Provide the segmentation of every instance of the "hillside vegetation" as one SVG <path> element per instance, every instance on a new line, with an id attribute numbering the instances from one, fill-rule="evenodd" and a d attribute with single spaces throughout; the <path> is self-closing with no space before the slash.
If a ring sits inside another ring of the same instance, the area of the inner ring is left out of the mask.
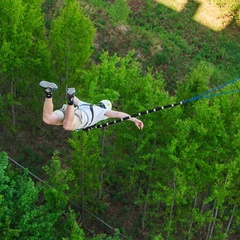
<path id="1" fill-rule="evenodd" d="M 180 239 L 239 239 L 239 215 L 240 154 L 239 150 L 240 128 L 239 80 L 240 74 L 240 5 L 238 0 L 205 0 L 188 1 L 160 0 L 156 1 L 144 0 L 15 0 L 10 2 L 1 0 L 0 9 L 0 111 L 1 134 L 0 139 L 0 230 L 2 239 L 137 239 Z M 233 83 L 210 93 L 214 96 L 138 117 L 144 122 L 144 129 L 140 131 L 129 121 L 90 131 L 70 132 L 64 131 L 61 126 L 49 126 L 42 122 L 42 110 L 44 94 L 38 83 L 44 79 L 55 82 L 59 87 L 53 96 L 54 106 L 59 109 L 66 101 L 66 87 L 75 87 L 79 98 L 86 102 L 97 103 L 103 99 L 111 100 L 114 109 L 132 114 L 192 98 L 224 83 Z"/>

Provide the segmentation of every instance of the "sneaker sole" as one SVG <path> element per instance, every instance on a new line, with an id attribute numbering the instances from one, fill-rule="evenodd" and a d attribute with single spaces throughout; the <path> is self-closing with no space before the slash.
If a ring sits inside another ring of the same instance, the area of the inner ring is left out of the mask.
<path id="1" fill-rule="evenodd" d="M 41 81 L 39 84 L 41 87 L 45 89 L 45 88 L 49 88 L 52 89 L 53 92 L 55 90 L 58 89 L 58 86 L 54 83 L 46 81 Z"/>
<path id="2" fill-rule="evenodd" d="M 70 97 L 72 95 L 75 94 L 76 90 L 75 92 L 75 88 L 68 88 L 67 93 Z"/>

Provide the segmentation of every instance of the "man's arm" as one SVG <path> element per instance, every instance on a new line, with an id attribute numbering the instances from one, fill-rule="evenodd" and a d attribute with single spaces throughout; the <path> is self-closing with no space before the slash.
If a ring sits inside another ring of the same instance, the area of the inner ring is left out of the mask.
<path id="1" fill-rule="evenodd" d="M 133 117 L 132 116 L 131 118 L 129 114 L 122 112 L 110 110 L 108 111 L 104 114 L 104 115 L 109 118 L 119 118 L 121 119 L 126 117 L 130 117 L 128 120 L 134 122 L 136 126 L 140 129 L 142 129 L 144 125 L 143 122 L 138 119 Z"/>

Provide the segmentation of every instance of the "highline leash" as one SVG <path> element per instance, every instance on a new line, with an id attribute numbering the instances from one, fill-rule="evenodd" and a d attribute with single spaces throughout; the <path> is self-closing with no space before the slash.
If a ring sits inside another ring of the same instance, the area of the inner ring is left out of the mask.
<path id="1" fill-rule="evenodd" d="M 231 90 L 224 92 L 214 93 L 214 92 L 223 88 L 240 80 L 240 78 L 237 78 L 226 83 L 222 84 L 207 91 L 201 94 L 191 98 L 172 104 L 162 106 L 136 113 L 126 117 L 116 120 L 109 122 L 107 122 L 103 124 L 100 124 L 94 125 L 83 129 L 81 130 L 88 131 L 99 128 L 104 128 L 104 127 L 119 123 L 129 119 L 132 117 L 136 117 L 141 116 L 159 111 L 166 109 L 175 107 L 179 105 L 183 105 L 183 104 L 195 101 L 202 99 L 217 97 L 222 95 L 229 94 L 233 93 L 240 92 L 240 89 L 232 90 Z"/>

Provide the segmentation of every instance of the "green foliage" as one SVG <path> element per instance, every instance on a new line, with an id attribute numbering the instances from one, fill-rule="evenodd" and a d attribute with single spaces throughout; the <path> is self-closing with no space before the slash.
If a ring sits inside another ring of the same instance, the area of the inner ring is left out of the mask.
<path id="1" fill-rule="evenodd" d="M 205 62 L 200 62 L 196 69 L 194 69 L 189 75 L 191 76 L 187 76 L 185 81 L 182 83 L 178 83 L 178 91 L 177 95 L 179 96 L 180 101 L 184 99 L 188 99 L 192 97 L 196 96 L 207 91 L 209 88 L 209 83 L 211 78 L 214 73 L 215 70 L 213 66 Z"/>
<path id="2" fill-rule="evenodd" d="M 100 234 L 90 239 L 94 240 L 103 240 L 101 239 L 110 240 L 120 240 L 121 238 L 119 229 L 115 229 L 114 234 L 114 236 L 108 236 L 105 234 Z"/>
<path id="3" fill-rule="evenodd" d="M 43 39 L 43 33 L 44 29 L 43 18 L 40 7 L 42 3 L 42 0 L 36 1 L 15 1 L 13 4 L 8 2 L 4 2 L 1 11 L 2 20 L 1 23 L 2 25 L 1 30 L 2 36 L 0 44 L 1 50 L 1 73 L 5 72 L 7 76 L 14 78 L 13 72 L 17 73 L 21 75 L 21 77 L 28 75 L 25 69 L 27 67 L 34 71 L 43 71 L 46 66 L 45 64 L 47 55 L 45 42 L 44 44 Z"/>
<path id="4" fill-rule="evenodd" d="M 64 209 L 69 199 L 67 193 L 69 190 L 69 183 L 73 178 L 72 174 L 65 169 L 62 168 L 59 157 L 58 156 L 58 152 L 55 152 L 55 153 L 50 162 L 49 165 L 45 166 L 44 169 L 49 177 L 48 184 L 53 187 L 45 189 L 45 198 L 50 205 L 54 205 L 56 207 L 54 208 Z"/>
<path id="5" fill-rule="evenodd" d="M 218 213 L 220 218 L 224 215 L 229 220 L 230 215 L 224 214 L 225 208 L 228 203 L 230 185 L 235 184 L 234 181 L 229 181 L 229 177 L 233 174 L 236 176 L 229 164 L 233 161 L 238 161 L 238 153 L 232 157 L 236 160 L 230 159 L 230 155 L 226 149 L 226 143 L 235 142 L 229 132 L 228 115 L 225 119 L 222 114 L 222 109 L 219 103 L 223 104 L 227 104 L 229 108 L 236 106 L 233 102 L 231 105 L 229 97 L 222 97 L 221 100 L 215 99 L 210 102 L 206 101 L 207 100 L 194 103 L 189 111 L 185 111 L 183 116 L 170 126 L 173 131 L 165 149 L 156 149 L 157 156 L 161 156 L 165 164 L 163 176 L 167 176 L 167 178 L 159 177 L 157 174 L 158 169 L 163 169 L 163 167 L 155 165 L 156 174 L 151 175 L 156 178 L 151 186 L 147 200 L 150 210 L 153 206 L 153 210 L 149 212 L 149 218 L 158 220 L 160 216 L 156 214 L 161 212 L 157 205 L 159 201 L 165 205 L 163 221 L 165 225 L 160 229 L 162 236 L 169 237 L 180 237 L 178 227 L 181 226 L 182 232 L 181 238 L 185 238 L 198 233 L 202 227 L 208 225 L 215 230 L 215 236 L 221 238 L 224 231 L 224 224 L 218 220 Z M 198 89 L 200 76 L 202 76 L 202 88 L 206 87 L 208 83 L 207 77 L 199 67 L 199 71 L 195 70 L 189 77 L 195 76 L 198 71 L 199 77 L 194 78 L 185 84 L 185 88 L 179 88 L 184 92 L 188 89 Z M 192 228 L 192 224 L 195 224 L 199 227 Z M 212 213 L 217 211 L 217 217 Z M 203 85 L 204 79 L 207 80 Z"/>
<path id="6" fill-rule="evenodd" d="M 76 222 L 76 216 L 71 209 L 66 210 L 69 197 L 73 198 L 82 207 L 90 210 L 108 220 L 109 224 L 120 229 L 130 237 L 154 239 L 193 239 L 203 234 L 206 239 L 238 238 L 240 166 L 239 144 L 240 112 L 238 95 L 228 95 L 208 100 L 203 100 L 141 117 L 145 125 L 144 129 L 140 131 L 128 121 L 104 129 L 87 132 L 74 133 L 68 142 L 73 149 L 62 156 L 56 151 L 48 165 L 44 167 L 50 188 L 34 184 L 25 171 L 23 175 L 9 166 L 6 153 L 0 153 L 0 230 L 2 239 L 84 239 L 84 232 Z M 0 109 L 1 113 L 0 122 L 3 130 L 14 129 L 14 118 L 21 134 L 32 126 L 34 130 L 40 127 L 41 116 L 39 80 L 46 77 L 59 84 L 59 88 L 72 85 L 77 89 L 81 99 L 94 103 L 106 98 L 112 101 L 114 109 L 126 112 L 131 114 L 192 97 L 239 75 L 239 38 L 233 25 L 220 33 L 214 32 L 196 23 L 192 17 L 199 6 L 197 2 L 191 1 L 182 12 L 173 11 L 162 4 L 151 1 L 104 1 L 100 0 L 82 1 L 83 8 L 90 16 L 84 13 L 77 0 L 66 0 L 56 5 L 56 1 L 45 1 L 44 6 L 42 0 L 19 0 L 12 2 L 1 2 L 0 76 L 1 82 Z M 45 156 L 55 148 L 52 143 L 46 146 L 50 142 L 53 129 L 45 134 L 47 139 L 33 137 L 20 144 L 25 147 L 18 152 L 19 160 L 24 161 L 27 155 L 29 168 L 37 169 L 35 165 L 43 162 L 43 157 L 36 149 L 32 150 L 31 143 L 41 145 Z M 238 25 L 239 5 L 235 0 L 229 1 L 215 0 L 217 4 L 229 8 Z M 99 56 L 98 63 L 88 63 L 93 51 L 93 42 L 95 35 L 94 23 L 98 27 L 95 54 Z M 102 234 L 93 239 L 121 239 L 120 231 L 116 230 L 114 237 Z M 83 218 L 92 228 L 97 233 L 99 228 L 86 214 Z M 53 13 L 48 19 L 53 20 L 45 24 L 41 6 L 46 14 Z M 117 27 L 119 24 L 129 25 L 123 34 Z M 236 85 L 227 87 L 227 90 L 240 88 Z M 171 90 L 172 97 L 165 91 L 165 87 Z M 102 42 L 98 48 L 99 38 Z"/>
<path id="7" fill-rule="evenodd" d="M 148 169 L 151 168 L 151 159 L 153 154 L 149 154 L 149 150 L 154 151 L 156 143 L 152 146 L 156 138 L 156 134 L 161 132 L 162 138 L 156 140 L 164 145 L 164 139 L 168 133 L 164 131 L 165 127 L 161 124 L 157 125 L 154 123 L 166 121 L 167 112 L 164 112 L 160 115 L 154 115 L 147 117 L 143 120 L 146 126 L 145 130 L 141 133 L 127 122 L 120 124 L 116 127 L 108 128 L 104 131 L 105 139 L 102 152 L 103 152 L 104 168 L 103 167 L 104 183 L 111 184 L 114 189 L 115 201 L 119 201 L 127 191 L 134 195 L 138 194 L 132 190 L 141 187 L 145 193 L 145 182 L 149 177 Z M 130 53 L 123 58 L 115 56 L 110 57 L 106 52 L 101 57 L 101 64 L 95 68 L 88 72 L 84 72 L 83 75 L 86 84 L 95 78 L 97 83 L 92 84 L 96 90 L 92 90 L 87 93 L 100 92 L 96 97 L 101 96 L 100 89 L 109 89 L 113 92 L 117 90 L 119 96 L 114 102 L 114 98 L 110 99 L 119 110 L 131 113 L 151 108 L 155 106 L 163 105 L 171 101 L 163 90 L 164 84 L 159 74 L 154 80 L 150 70 L 147 75 L 143 76 L 141 72 L 141 65 L 131 56 L 135 53 Z M 83 151 L 81 144 L 77 144 L 80 152 Z M 111 140 L 114 135 L 114 142 Z M 89 133 L 94 135 L 94 132 Z M 168 118 L 170 120 L 171 114 Z M 86 146 L 84 150 L 86 153 Z M 125 153 L 123 156 L 122 151 Z M 84 90 L 86 87 L 82 87 Z M 154 134 L 151 132 L 157 132 Z"/>
<path id="8" fill-rule="evenodd" d="M 42 197 L 43 188 L 39 185 L 35 185 L 33 181 L 27 176 L 27 171 L 25 174 L 21 174 L 17 171 L 13 172 L 10 166 L 8 166 L 8 157 L 6 153 L 2 152 L 0 155 L 0 163 L 1 167 L 0 174 L 0 213 L 1 211 L 0 220 L 1 239 L 57 239 L 69 237 L 72 239 L 84 239 L 84 234 L 81 228 L 76 224 L 76 216 L 70 209 L 69 212 L 65 211 L 66 199 L 64 203 L 63 193 L 60 192 L 60 186 L 58 194 L 50 196 L 49 191 L 45 190 L 44 192 L 45 196 L 45 202 L 39 204 L 40 197 Z M 58 165 L 56 157 L 53 160 L 53 164 Z M 63 201 L 60 208 L 58 201 Z M 63 213 L 66 217 L 62 217 Z"/>
<path id="9" fill-rule="evenodd" d="M 76 216 L 73 210 L 69 209 L 69 213 L 67 213 L 66 218 L 67 216 L 66 223 L 64 226 L 60 226 L 63 228 L 61 229 L 62 235 L 58 233 L 59 238 L 60 236 L 62 240 L 82 240 L 86 239 L 83 229 L 79 227 L 78 223 L 76 221 Z M 63 235 L 65 236 L 67 237 L 63 237 Z"/>
<path id="10" fill-rule="evenodd" d="M 41 12 L 41 8 L 42 0 L 32 1 L 22 1 L 18 0 L 13 2 L 3 2 L 0 10 L 1 18 L 0 62 L 0 68 L 2 92 L 2 97 L 5 103 L 6 101 L 6 106 L 3 112 L 4 120 L 9 122 L 10 128 L 16 128 L 18 124 L 26 121 L 25 114 L 25 109 L 31 108 L 32 111 L 27 111 L 34 114 L 40 105 L 37 99 L 38 94 L 34 94 L 33 96 L 28 96 L 27 91 L 28 93 L 30 86 L 32 91 L 34 91 L 36 84 L 35 80 L 49 72 L 49 59 L 50 55 L 47 49 L 44 37 L 44 27 L 43 16 Z M 28 128 L 35 123 L 28 124 Z M 11 95 L 11 101 L 7 98 Z M 9 104 L 11 107 L 11 111 L 9 111 Z"/>
<path id="11" fill-rule="evenodd" d="M 204 61 L 214 65 L 216 69 L 214 75 L 214 79 L 223 82 L 227 79 L 235 78 L 238 74 L 239 65 L 238 61 L 234 61 L 235 57 L 239 57 L 238 51 L 231 52 L 230 47 L 233 44 L 239 42 L 236 27 L 231 25 L 221 32 L 215 32 L 194 21 L 193 17 L 201 6 L 196 2 L 190 2 L 186 3 L 185 8 L 180 12 L 175 11 L 160 2 L 159 3 L 147 0 L 135 3 L 130 2 L 128 3 L 131 9 L 131 13 L 128 18 L 128 31 L 119 33 L 118 29 L 113 30 L 109 24 L 99 26 L 98 39 L 104 42 L 99 49 L 95 50 L 99 52 L 103 49 L 113 54 L 117 52 L 121 56 L 133 49 L 137 50 L 139 60 L 143 63 L 144 70 L 150 67 L 157 71 L 162 71 L 166 80 L 168 89 L 173 93 L 176 89 L 176 82 L 183 79 L 186 74 L 198 65 L 199 61 Z M 107 6 L 104 7 L 100 6 L 101 11 L 88 12 L 96 22 L 101 21 L 110 21 L 106 18 Z M 221 9 L 232 9 L 230 14 L 236 17 L 239 11 L 239 5 L 234 1 L 229 1 L 221 1 L 220 5 L 225 7 Z M 237 43 L 235 50 L 240 47 Z M 103 3 L 108 4 L 104 1 L 97 1 Z M 110 7 L 114 7 L 113 3 Z"/>
<path id="12" fill-rule="evenodd" d="M 59 79 L 66 80 L 63 86 L 70 85 L 77 82 L 78 78 L 76 75 L 76 69 L 82 68 L 88 61 L 90 56 L 93 51 L 93 40 L 95 31 L 92 23 L 89 18 L 82 11 L 78 2 L 74 1 L 65 0 L 61 6 L 59 10 L 59 15 L 53 20 L 50 32 L 50 39 L 52 55 L 52 58 L 55 64 L 57 75 Z"/>
<path id="13" fill-rule="evenodd" d="M 122 58 L 115 55 L 110 57 L 108 53 L 103 53 L 101 57 L 101 64 L 91 69 L 91 71 L 85 71 L 81 73 L 85 80 L 84 85 L 81 82 L 81 89 L 83 96 L 88 94 L 90 99 L 94 99 L 94 102 L 98 101 L 102 98 L 107 98 L 113 102 L 116 102 L 117 110 L 122 110 L 133 113 L 137 111 L 143 110 L 151 107 L 158 103 L 157 96 L 154 97 L 153 93 L 155 90 L 153 86 L 154 82 L 153 77 L 150 72 L 142 77 L 141 66 L 137 60 L 133 56 L 135 52 L 129 52 L 126 56 Z M 161 89 L 164 85 L 160 75 L 159 75 L 157 80 L 159 85 Z M 95 92 L 99 92 L 99 95 L 94 94 Z"/>
<path id="14" fill-rule="evenodd" d="M 74 151 L 70 165 L 74 175 L 73 186 L 73 191 L 72 191 L 74 199 L 80 199 L 80 205 L 90 208 L 93 203 L 97 205 L 98 201 L 98 194 L 101 188 L 101 181 L 100 177 L 102 169 L 104 165 L 100 155 L 101 151 L 99 146 L 100 136 L 97 132 L 93 132 L 89 135 L 81 131 L 81 137 L 78 132 L 73 135 L 73 138 L 69 140 L 70 145 L 74 148 Z M 95 201 L 91 200 L 95 199 Z"/>
<path id="15" fill-rule="evenodd" d="M 107 11 L 113 23 L 113 26 L 117 26 L 118 24 L 122 24 L 126 23 L 129 15 L 131 11 L 126 0 L 115 0 L 113 4 L 107 8 Z"/>
<path id="16" fill-rule="evenodd" d="M 101 0 L 91 0 L 91 4 L 92 4 L 97 7 L 101 9 L 102 9 L 106 8 L 109 4 L 105 1 Z"/>
<path id="17" fill-rule="evenodd" d="M 233 101 L 230 105 L 228 96 L 222 96 L 220 102 L 217 98 L 210 101 L 204 100 L 185 106 L 157 113 L 144 117 L 145 128 L 143 132 L 134 131 L 127 122 L 120 124 L 116 127 L 110 127 L 104 131 L 104 143 L 102 147 L 102 155 L 104 164 L 101 168 L 103 172 L 103 193 L 110 189 L 115 204 L 119 203 L 125 206 L 138 206 L 142 209 L 141 216 L 141 226 L 143 230 L 150 228 L 149 236 L 153 237 L 161 233 L 162 238 L 170 238 L 196 236 L 198 232 L 209 226 L 209 229 L 215 229 L 215 236 L 222 237 L 224 233 L 224 226 L 219 218 L 224 217 L 228 222 L 231 216 L 224 213 L 229 201 L 229 185 L 235 184 L 230 176 L 235 175 L 229 165 L 227 156 L 232 155 L 225 150 L 227 143 L 236 141 L 229 139 L 229 131 L 238 133 L 237 130 L 229 129 L 232 113 L 238 113 L 237 106 Z M 169 95 L 163 90 L 164 84 L 160 75 L 155 75 L 155 81 L 150 71 L 147 75 L 141 75 L 141 66 L 133 57 L 132 52 L 122 58 L 115 55 L 110 57 L 106 52 L 101 57 L 101 64 L 89 70 L 82 73 L 86 84 L 91 85 L 90 91 L 82 94 L 89 94 L 94 100 L 102 94 L 100 89 L 107 89 L 108 97 L 112 97 L 114 92 L 118 93 L 115 100 L 110 98 L 118 110 L 135 112 L 193 97 L 208 90 L 216 69 L 210 64 L 203 61 L 186 76 L 186 80 L 178 85 L 177 100 Z M 83 155 L 82 150 L 89 155 L 90 149 L 88 145 L 88 141 L 84 141 L 84 151 L 76 141 L 77 156 Z M 120 226 L 126 220 L 115 213 Z M 95 162 L 100 156 L 100 150 L 95 157 Z M 218 211 L 219 217 L 214 215 L 213 211 Z M 235 109 L 230 111 L 232 103 Z M 93 137 L 96 141 L 95 133 L 91 133 Z M 84 162 L 89 164 L 84 156 Z M 184 231 L 179 233 L 180 227 Z M 99 91 L 99 95 L 93 94 Z M 81 135 L 82 140 L 86 138 Z M 77 139 L 73 139 L 73 144 Z"/>

